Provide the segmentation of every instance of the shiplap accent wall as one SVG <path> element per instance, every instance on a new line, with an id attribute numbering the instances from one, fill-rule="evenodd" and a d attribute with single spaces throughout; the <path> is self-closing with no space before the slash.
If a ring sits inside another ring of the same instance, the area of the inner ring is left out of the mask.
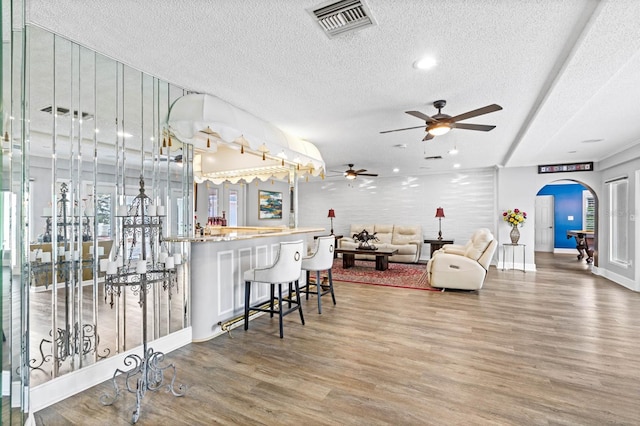
<path id="1" fill-rule="evenodd" d="M 458 243 L 465 243 L 476 228 L 487 227 L 495 234 L 496 214 L 495 209 L 496 183 L 496 170 L 491 168 L 471 171 L 410 177 L 375 178 L 359 177 L 355 181 L 338 180 L 301 183 L 299 187 L 299 227 L 320 226 L 330 230 L 330 219 L 326 217 L 330 208 L 335 209 L 334 230 L 336 234 L 348 235 L 351 223 L 376 224 L 422 225 L 424 238 L 436 238 L 438 231 L 438 221 L 435 217 L 436 207 L 443 207 L 446 217 L 442 219 L 442 231 L 444 239 L 453 239 Z"/>

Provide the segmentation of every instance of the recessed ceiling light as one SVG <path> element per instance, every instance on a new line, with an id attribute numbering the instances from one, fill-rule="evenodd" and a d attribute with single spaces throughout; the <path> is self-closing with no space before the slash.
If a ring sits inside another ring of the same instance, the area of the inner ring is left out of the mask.
<path id="1" fill-rule="evenodd" d="M 398 173 L 399 172 L 399 168 L 394 168 L 393 171 L 394 173 Z"/>
<path id="2" fill-rule="evenodd" d="M 435 58 L 431 57 L 425 57 L 423 58 L 418 60 L 414 62 L 413 66 L 417 69 L 422 70 L 428 70 L 436 66 L 437 64 Z"/>
<path id="3" fill-rule="evenodd" d="M 133 136 L 132 134 L 125 132 L 118 131 L 117 134 L 117 136 L 125 138 L 129 138 Z"/>
<path id="4" fill-rule="evenodd" d="M 451 149 L 448 153 L 451 155 L 456 155 L 458 152 L 457 148 L 453 147 L 455 148 Z"/>
<path id="5" fill-rule="evenodd" d="M 459 168 L 462 166 L 458 163 L 457 163 L 452 166 L 455 168 Z"/>

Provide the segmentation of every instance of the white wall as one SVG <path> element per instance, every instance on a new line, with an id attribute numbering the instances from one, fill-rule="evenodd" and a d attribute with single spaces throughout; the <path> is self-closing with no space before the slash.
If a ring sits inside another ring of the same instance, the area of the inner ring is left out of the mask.
<path id="1" fill-rule="evenodd" d="M 599 247 L 597 272 L 602 275 L 636 291 L 640 291 L 640 278 L 638 274 L 638 247 L 638 241 L 640 241 L 640 232 L 637 228 L 636 221 L 640 204 L 638 182 L 637 176 L 640 172 L 640 159 L 636 159 L 617 165 L 609 167 L 602 171 L 602 179 L 600 190 L 602 194 L 598 217 L 600 242 Z M 631 264 L 626 268 L 609 261 L 609 248 L 608 243 L 610 235 L 609 230 L 609 196 L 606 181 L 617 177 L 628 176 L 629 194 L 629 211 L 622 212 L 628 221 L 629 231 L 629 257 Z"/>
<path id="2" fill-rule="evenodd" d="M 598 200 L 598 234 L 596 242 L 598 263 L 593 272 L 640 292 L 640 281 L 635 266 L 621 268 L 608 262 L 608 217 L 605 213 L 608 205 L 608 195 L 605 191 L 605 180 L 625 174 L 629 176 L 630 190 L 630 205 L 636 210 L 629 212 L 630 228 L 630 255 L 635 264 L 640 263 L 640 254 L 636 247 L 640 232 L 635 226 L 635 219 L 640 209 L 639 184 L 635 181 L 640 179 L 640 160 L 635 153 L 619 156 L 623 164 L 606 161 L 596 165 L 596 171 L 588 172 L 537 174 L 537 167 L 486 169 L 409 177 L 377 178 L 368 179 L 361 176 L 354 181 L 340 180 L 299 182 L 298 219 L 300 227 L 322 227 L 329 231 L 331 222 L 327 215 L 329 209 L 335 209 L 334 230 L 336 234 L 348 235 L 352 223 L 416 224 L 422 226 L 424 238 L 436 238 L 438 230 L 438 221 L 434 216 L 437 207 L 444 207 L 446 217 L 442 221 L 443 237 L 464 244 L 476 228 L 489 227 L 501 244 L 510 242 L 509 235 L 510 227 L 500 218 L 503 210 L 518 208 L 528 213 L 527 223 L 521 229 L 521 243 L 526 245 L 525 257 L 527 270 L 535 270 L 535 196 L 543 186 L 559 180 L 572 180 L 583 184 L 590 188 Z M 289 208 L 288 183 L 268 181 L 247 185 L 247 225 L 270 226 L 288 226 Z M 257 220 L 258 189 L 283 191 L 283 220 Z M 499 245 L 494 262 L 501 266 L 502 249 Z M 428 250 L 423 250 L 423 258 L 428 257 Z"/>
<path id="3" fill-rule="evenodd" d="M 237 214 L 241 215 L 244 214 L 245 226 L 262 226 L 266 227 L 289 226 L 290 203 L 289 184 L 286 182 L 271 180 L 264 182 L 255 180 L 248 184 L 243 183 L 239 184 L 243 188 L 245 193 L 243 200 L 245 204 L 244 211 Z M 258 219 L 258 191 L 261 190 L 283 192 L 283 215 L 282 219 Z M 198 185 L 198 195 L 196 215 L 201 224 L 206 224 L 208 209 L 208 196 L 209 190 L 206 182 Z M 220 211 L 229 209 L 225 207 L 227 193 L 226 188 L 229 184 L 216 185 L 212 183 L 208 183 L 210 188 L 218 188 L 218 199 Z M 243 222 L 239 218 L 239 224 Z"/>
<path id="4" fill-rule="evenodd" d="M 266 226 L 268 227 L 283 226 L 289 227 L 290 198 L 289 191 L 289 184 L 286 182 L 268 180 L 264 182 L 253 183 L 246 185 L 247 194 L 246 203 L 246 217 L 248 226 Z M 283 210 L 282 219 L 258 219 L 258 190 L 275 191 L 282 192 L 283 198 Z"/>
<path id="5" fill-rule="evenodd" d="M 334 230 L 336 234 L 349 235 L 350 225 L 356 223 L 422 225 L 424 238 L 436 238 L 438 231 L 438 221 L 435 217 L 436 207 L 443 207 L 446 216 L 442 221 L 442 233 L 444 239 L 453 239 L 458 243 L 465 243 L 476 228 L 486 227 L 495 232 L 495 169 L 483 169 L 479 170 L 412 177 L 373 178 L 359 177 L 353 181 L 343 179 L 327 181 L 315 181 L 299 184 L 299 226 L 323 227 L 328 231 L 330 227 L 330 220 L 327 216 L 329 209 L 335 209 Z"/>
<path id="6" fill-rule="evenodd" d="M 537 167 L 524 167 L 520 168 L 503 168 L 498 170 L 497 188 L 498 198 L 496 216 L 498 231 L 497 236 L 500 244 L 510 242 L 509 233 L 511 229 L 501 218 L 502 211 L 517 208 L 527 213 L 527 221 L 520 229 L 521 238 L 519 242 L 526 245 L 526 270 L 535 270 L 535 197 L 539 190 L 549 183 L 560 180 L 573 180 L 585 184 L 594 190 L 594 194 L 600 201 L 601 195 L 601 173 L 597 171 L 568 173 L 538 174 Z M 501 245 L 497 252 L 501 260 L 502 252 Z"/>

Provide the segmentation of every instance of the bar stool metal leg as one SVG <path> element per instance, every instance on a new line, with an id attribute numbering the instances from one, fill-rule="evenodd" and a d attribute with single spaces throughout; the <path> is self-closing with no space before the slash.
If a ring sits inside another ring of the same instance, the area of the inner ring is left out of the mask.
<path id="1" fill-rule="evenodd" d="M 279 321 L 279 326 L 280 338 L 283 338 L 284 333 L 283 332 L 283 314 L 282 293 L 282 285 L 280 282 L 278 285 L 278 299 L 279 307 L 278 311 Z M 272 314 L 273 316 L 273 311 Z"/>
<path id="2" fill-rule="evenodd" d="M 245 281 L 245 295 L 244 316 L 244 331 L 248 330 L 249 315 L 250 307 L 250 296 L 251 282 L 249 281 Z"/>
<path id="3" fill-rule="evenodd" d="M 321 295 L 322 297 L 322 286 L 321 282 L 320 271 L 316 271 L 316 287 L 317 295 L 318 309 L 318 313 L 321 314 L 322 312 Z"/>
<path id="4" fill-rule="evenodd" d="M 299 282 L 297 279 L 295 282 L 296 296 L 296 298 L 298 306 L 298 309 L 302 325 L 306 324 L 305 323 L 302 308 L 300 295 L 299 286 Z"/>
<path id="5" fill-rule="evenodd" d="M 331 294 L 334 306 L 335 304 L 336 306 L 336 301 L 334 292 L 332 276 L 332 271 L 330 268 L 328 271 L 328 280 Z"/>

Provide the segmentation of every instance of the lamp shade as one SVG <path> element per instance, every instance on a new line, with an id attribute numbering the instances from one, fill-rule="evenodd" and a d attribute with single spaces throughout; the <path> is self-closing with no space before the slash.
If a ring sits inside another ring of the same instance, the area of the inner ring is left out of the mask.
<path id="1" fill-rule="evenodd" d="M 335 218 L 335 213 L 334 209 L 329 209 L 328 214 L 327 218 L 328 217 L 331 218 Z"/>
<path id="2" fill-rule="evenodd" d="M 442 207 L 438 207 L 436 211 L 435 217 L 440 218 L 446 217 L 445 216 L 444 211 Z"/>
<path id="3" fill-rule="evenodd" d="M 436 123 L 428 126 L 427 131 L 430 134 L 434 136 L 438 136 L 443 135 L 449 132 L 451 128 L 449 124 L 444 122 L 439 122 L 441 123 Z"/>

